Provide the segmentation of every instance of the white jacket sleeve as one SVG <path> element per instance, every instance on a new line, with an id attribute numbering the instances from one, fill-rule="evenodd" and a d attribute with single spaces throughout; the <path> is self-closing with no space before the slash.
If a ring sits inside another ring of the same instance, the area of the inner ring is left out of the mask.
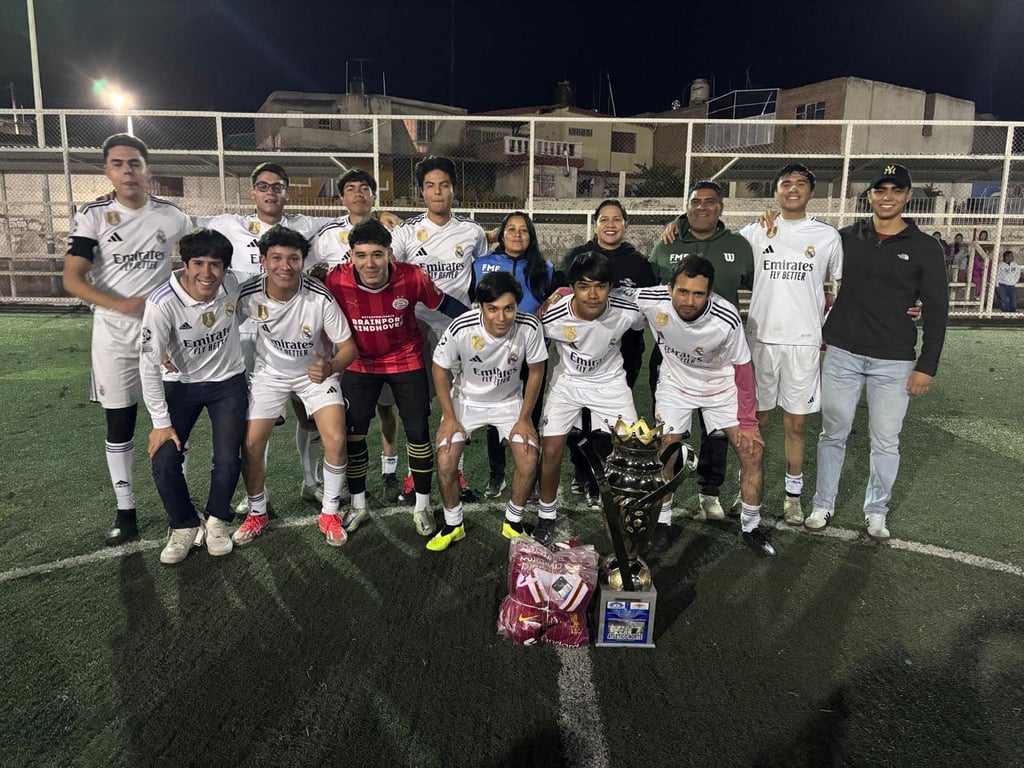
<path id="1" fill-rule="evenodd" d="M 148 301 L 145 307 L 142 324 L 141 349 L 139 366 L 144 402 L 151 418 L 154 428 L 170 428 L 171 424 L 161 373 L 163 356 L 169 345 L 172 324 L 159 306 Z"/>

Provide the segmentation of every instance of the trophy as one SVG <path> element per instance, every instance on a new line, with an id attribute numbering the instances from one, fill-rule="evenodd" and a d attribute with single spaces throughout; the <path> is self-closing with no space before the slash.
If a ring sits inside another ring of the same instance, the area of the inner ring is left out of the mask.
<path id="1" fill-rule="evenodd" d="M 603 466 L 589 441 L 581 444 L 593 471 L 600 490 L 608 535 L 612 543 L 613 554 L 603 559 L 600 572 L 596 646 L 653 648 L 653 627 L 657 595 L 648 566 L 641 556 L 654 530 L 663 499 L 674 491 L 696 468 L 696 454 L 690 445 L 677 441 L 660 452 L 661 424 L 651 429 L 643 419 L 629 426 L 620 417 L 612 432 L 613 450 Z M 681 466 L 672 478 L 665 481 L 662 468 L 675 459 L 678 453 Z"/>

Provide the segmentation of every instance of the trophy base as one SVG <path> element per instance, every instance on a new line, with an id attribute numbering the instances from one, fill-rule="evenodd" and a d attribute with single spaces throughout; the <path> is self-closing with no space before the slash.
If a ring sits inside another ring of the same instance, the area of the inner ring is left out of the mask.
<path id="1" fill-rule="evenodd" d="M 657 592 L 653 584 L 649 590 L 638 591 L 614 590 L 608 584 L 599 584 L 597 602 L 595 609 L 596 625 L 596 647 L 641 648 L 655 648 L 653 633 L 657 596 Z"/>

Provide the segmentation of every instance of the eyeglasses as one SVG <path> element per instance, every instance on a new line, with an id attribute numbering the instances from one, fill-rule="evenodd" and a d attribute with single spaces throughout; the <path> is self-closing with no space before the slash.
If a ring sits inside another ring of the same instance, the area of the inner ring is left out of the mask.
<path id="1" fill-rule="evenodd" d="M 265 192 L 272 191 L 277 194 L 281 194 L 287 190 L 287 184 L 283 182 L 268 183 L 268 182 L 261 181 L 255 183 L 252 187 L 258 191 Z"/>

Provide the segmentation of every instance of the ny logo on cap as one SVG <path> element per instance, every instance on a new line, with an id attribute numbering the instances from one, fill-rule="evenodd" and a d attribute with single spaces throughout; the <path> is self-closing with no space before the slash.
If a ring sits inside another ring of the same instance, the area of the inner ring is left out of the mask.
<path id="1" fill-rule="evenodd" d="M 889 175 L 894 175 L 896 172 L 896 165 L 887 165 L 884 170 L 884 174 Z"/>

